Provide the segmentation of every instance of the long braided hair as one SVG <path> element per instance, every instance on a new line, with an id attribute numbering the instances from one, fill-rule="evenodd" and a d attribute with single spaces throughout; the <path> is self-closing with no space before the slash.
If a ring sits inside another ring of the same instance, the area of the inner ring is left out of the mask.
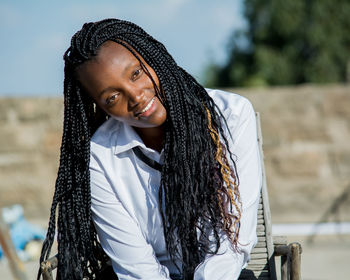
<path id="1" fill-rule="evenodd" d="M 167 111 L 167 118 L 165 123 L 164 162 L 161 173 L 161 184 L 159 192 L 159 205 L 166 205 L 161 212 L 164 226 L 164 234 L 168 251 L 173 261 L 181 259 L 183 279 L 192 279 L 195 268 L 204 259 L 205 255 L 217 253 L 223 233 L 231 242 L 233 249 L 237 250 L 238 237 L 240 225 L 241 207 L 238 189 L 238 178 L 234 161 L 228 148 L 228 141 L 224 134 L 225 120 L 207 92 L 192 76 L 179 67 L 163 45 L 138 26 L 130 22 L 114 19 L 108 19 L 93 23 L 87 23 L 72 37 L 71 46 L 64 55 L 65 65 L 64 96 L 64 122 L 60 160 L 47 235 L 43 245 L 40 262 L 49 258 L 57 227 L 58 257 L 57 279 L 81 279 L 85 277 L 95 279 L 105 256 L 98 241 L 96 232 L 91 219 L 91 203 L 89 166 L 90 150 L 90 140 L 97 127 L 108 117 L 94 108 L 92 101 L 76 79 L 76 70 L 78 66 L 98 55 L 99 47 L 108 40 L 124 45 L 135 55 L 139 54 L 156 73 L 161 87 L 156 89 L 157 94 Z M 56 222 L 56 212 L 58 208 L 58 217 Z"/>

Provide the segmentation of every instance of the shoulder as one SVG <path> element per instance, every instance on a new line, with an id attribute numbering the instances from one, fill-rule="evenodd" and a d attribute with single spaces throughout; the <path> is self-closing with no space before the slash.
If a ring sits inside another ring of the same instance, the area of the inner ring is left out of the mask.
<path id="1" fill-rule="evenodd" d="M 251 103 L 247 98 L 235 93 L 221 90 L 213 89 L 206 89 L 209 95 L 214 101 L 216 105 L 221 112 L 223 116 L 226 120 L 228 125 L 231 129 L 240 123 L 248 118 L 255 118 L 255 113 L 253 107 Z"/>
<path id="2" fill-rule="evenodd" d="M 205 89 L 211 98 L 212 97 L 217 105 L 220 106 L 231 106 L 229 105 L 241 106 L 245 104 L 250 102 L 247 98 L 236 93 L 222 90 L 216 89 L 205 88 Z"/>

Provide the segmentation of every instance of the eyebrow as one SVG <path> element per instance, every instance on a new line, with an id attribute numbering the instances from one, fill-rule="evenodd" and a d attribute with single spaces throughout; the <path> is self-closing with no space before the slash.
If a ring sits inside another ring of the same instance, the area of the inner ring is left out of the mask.
<path id="1" fill-rule="evenodd" d="M 137 59 L 135 62 L 130 62 L 125 68 L 122 72 L 123 76 L 128 70 L 129 72 L 129 69 L 137 65 L 140 65 L 140 63 Z"/>

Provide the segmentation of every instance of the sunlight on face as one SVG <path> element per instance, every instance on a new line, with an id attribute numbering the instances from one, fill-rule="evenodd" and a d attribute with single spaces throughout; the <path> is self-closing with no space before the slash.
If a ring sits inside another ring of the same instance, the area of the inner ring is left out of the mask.
<path id="1" fill-rule="evenodd" d="M 91 96 L 99 107 L 104 110 L 107 114 L 116 119 L 138 128 L 148 128 L 161 126 L 166 121 L 166 110 L 158 98 L 153 84 L 150 78 L 140 64 L 139 60 L 125 47 L 117 43 L 111 41 L 107 41 L 101 46 L 97 56 L 91 60 L 87 61 L 77 69 L 77 73 L 78 79 L 84 88 Z M 141 58 L 140 58 L 158 87 L 159 89 L 159 80 L 153 69 Z"/>

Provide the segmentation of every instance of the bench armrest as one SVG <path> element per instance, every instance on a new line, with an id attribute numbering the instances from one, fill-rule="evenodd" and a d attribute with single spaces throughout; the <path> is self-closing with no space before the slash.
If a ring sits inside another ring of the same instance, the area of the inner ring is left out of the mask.
<path id="1" fill-rule="evenodd" d="M 301 280 L 301 258 L 302 248 L 300 244 L 296 242 L 293 242 L 287 245 L 287 238 L 283 236 L 276 236 L 273 238 L 274 244 L 274 256 L 281 256 L 281 280 L 289 279 L 288 274 L 290 275 L 290 280 Z"/>
<path id="2" fill-rule="evenodd" d="M 40 265 L 43 280 L 53 280 L 52 271 L 52 270 L 56 269 L 58 264 L 58 260 L 57 255 L 56 255 L 43 262 Z"/>

